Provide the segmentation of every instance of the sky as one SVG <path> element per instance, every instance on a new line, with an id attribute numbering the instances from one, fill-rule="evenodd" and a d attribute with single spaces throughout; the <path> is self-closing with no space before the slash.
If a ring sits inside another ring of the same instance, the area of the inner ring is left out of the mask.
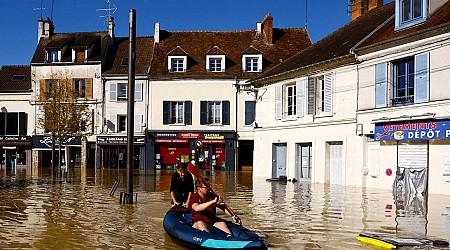
<path id="1" fill-rule="evenodd" d="M 52 18 L 56 33 L 102 31 L 107 31 L 106 17 L 107 11 L 100 9 L 118 8 L 109 12 L 115 21 L 115 36 L 120 37 L 128 37 L 128 30 L 129 14 L 131 9 L 136 9 L 136 28 L 137 36 L 154 36 L 154 22 L 160 22 L 161 30 L 174 31 L 182 31 L 205 30 L 211 31 L 234 30 L 250 30 L 256 28 L 256 23 L 262 21 L 268 12 L 273 16 L 273 27 L 278 28 L 302 28 L 306 26 L 312 41 L 316 42 L 349 22 L 351 18 L 347 12 L 348 0 L 2 0 L 0 7 L 0 67 L 4 65 L 29 65 L 37 44 L 37 33 L 38 21 L 41 16 Z M 41 5 L 45 10 L 40 10 Z M 393 0 L 385 0 L 386 3 Z"/>

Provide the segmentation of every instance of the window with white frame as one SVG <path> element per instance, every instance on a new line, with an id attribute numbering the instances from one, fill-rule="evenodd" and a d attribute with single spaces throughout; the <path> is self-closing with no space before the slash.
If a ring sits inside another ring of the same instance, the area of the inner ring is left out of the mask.
<path id="1" fill-rule="evenodd" d="M 312 77 L 308 77 L 307 88 L 307 115 L 332 115 L 332 95 L 334 80 L 334 75 L 331 73 L 329 73 L 324 75 Z"/>
<path id="2" fill-rule="evenodd" d="M 127 116 L 124 114 L 111 114 L 109 120 L 106 125 L 107 125 L 109 133 L 110 132 L 126 132 L 127 130 Z M 137 133 L 142 132 L 143 116 L 142 114 L 135 114 L 134 117 L 134 133 Z"/>
<path id="3" fill-rule="evenodd" d="M 242 58 L 242 62 L 243 68 L 242 68 L 244 72 L 261 72 L 262 70 L 262 54 L 251 54 L 247 55 L 243 55 Z"/>
<path id="4" fill-rule="evenodd" d="M 380 63 L 375 65 L 375 108 L 381 108 L 389 106 L 400 106 L 418 103 L 429 102 L 429 52 L 425 52 L 411 57 L 389 62 Z M 389 67 L 392 66 L 392 72 L 389 76 Z M 389 88 L 391 81 L 392 83 L 392 89 Z"/>
<path id="5" fill-rule="evenodd" d="M 285 114 L 289 117 L 290 116 L 295 116 L 296 114 L 296 85 L 288 85 L 290 86 L 286 86 L 286 92 L 285 90 L 286 96 L 286 106 L 287 114 Z"/>
<path id="6" fill-rule="evenodd" d="M 73 88 L 75 96 L 79 98 L 85 98 L 86 96 L 86 80 L 84 79 L 74 79 L 73 82 Z"/>
<path id="7" fill-rule="evenodd" d="M 207 55 L 206 58 L 206 68 L 208 72 L 225 72 L 225 55 Z"/>
<path id="8" fill-rule="evenodd" d="M 121 82 L 123 83 L 110 82 L 109 86 L 110 96 L 110 101 L 126 101 L 128 98 L 128 83 Z M 134 99 L 136 101 L 143 101 L 143 86 L 142 82 L 136 82 L 135 84 Z"/>
<path id="9" fill-rule="evenodd" d="M 275 87 L 275 116 L 276 120 L 299 117 L 303 117 L 305 85 L 305 79 L 300 79 L 294 83 L 290 83 L 283 85 L 279 85 Z"/>
<path id="10" fill-rule="evenodd" d="M 127 124 L 127 119 L 126 115 L 117 115 L 117 132 L 126 132 Z"/>
<path id="11" fill-rule="evenodd" d="M 230 102 L 228 101 L 201 101 L 201 119 L 200 124 L 203 125 L 230 125 Z"/>
<path id="12" fill-rule="evenodd" d="M 46 79 L 45 82 L 45 89 L 43 90 L 47 98 L 52 98 L 54 91 L 58 88 L 59 82 L 59 80 L 57 79 Z"/>
<path id="13" fill-rule="evenodd" d="M 52 63 L 59 62 L 60 62 L 61 56 L 60 57 L 61 53 L 59 50 L 51 50 L 47 52 L 47 61 Z"/>
<path id="14" fill-rule="evenodd" d="M 428 2 L 431 0 L 396 0 L 396 29 L 400 29 L 412 26 L 422 22 L 426 20 L 428 13 Z"/>
<path id="15" fill-rule="evenodd" d="M 191 119 L 192 121 L 191 106 L 192 106 L 191 101 L 163 101 L 163 124 L 168 125 L 166 124 L 183 125 L 190 125 L 192 124 Z"/>
<path id="16" fill-rule="evenodd" d="M 168 71 L 171 72 L 186 72 L 187 68 L 187 56 L 169 56 L 168 59 Z"/>
<path id="17" fill-rule="evenodd" d="M 0 134 L 1 136 L 8 135 L 27 135 L 27 124 L 28 114 L 24 112 L 0 112 Z"/>

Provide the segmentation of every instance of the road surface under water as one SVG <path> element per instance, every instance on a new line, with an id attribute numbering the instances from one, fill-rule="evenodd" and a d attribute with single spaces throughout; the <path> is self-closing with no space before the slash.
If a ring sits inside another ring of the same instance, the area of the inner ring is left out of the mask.
<path id="1" fill-rule="evenodd" d="M 133 175 L 134 190 L 137 194 L 137 204 L 127 205 L 119 205 L 119 195 L 126 187 L 126 169 L 112 170 L 88 169 L 85 173 L 78 169 L 73 169 L 65 179 L 53 179 L 46 177 L 31 179 L 24 173 L 19 170 L 13 178 L 4 173 L 0 177 L 0 249 L 184 249 L 166 234 L 162 226 L 163 218 L 170 205 L 169 186 L 173 170 L 162 170 L 142 172 L 136 171 Z M 374 249 L 354 239 L 360 233 L 374 233 L 392 236 L 410 236 L 439 238 L 449 240 L 450 230 L 450 196 L 430 195 L 427 199 L 414 201 L 413 208 L 395 206 L 391 191 L 298 182 L 270 182 L 263 179 L 253 179 L 251 172 L 203 171 L 204 177 L 209 177 L 215 192 L 222 195 L 227 203 L 241 218 L 245 226 L 261 234 L 265 237 L 270 249 Z M 116 192 L 110 195 L 114 183 L 118 178 L 121 182 Z M 219 215 L 227 216 L 220 210 Z"/>

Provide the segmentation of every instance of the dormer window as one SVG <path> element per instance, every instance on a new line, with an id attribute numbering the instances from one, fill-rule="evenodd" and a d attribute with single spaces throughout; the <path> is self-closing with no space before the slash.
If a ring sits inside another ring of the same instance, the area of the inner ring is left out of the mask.
<path id="1" fill-rule="evenodd" d="M 262 55 L 260 54 L 253 54 L 249 55 L 243 55 L 242 60 L 243 71 L 246 72 L 262 72 Z"/>
<path id="2" fill-rule="evenodd" d="M 47 52 L 47 61 L 52 63 L 59 62 L 60 62 L 61 55 L 61 51 L 57 50 L 52 50 Z"/>
<path id="3" fill-rule="evenodd" d="M 86 50 L 84 49 L 73 49 L 72 52 L 72 56 L 73 60 L 71 61 L 76 62 L 85 62 L 86 60 Z"/>
<path id="4" fill-rule="evenodd" d="M 206 70 L 209 72 L 225 72 L 225 55 L 207 55 L 206 58 Z"/>
<path id="5" fill-rule="evenodd" d="M 425 21 L 427 17 L 428 13 L 428 0 L 396 0 L 396 30 L 406 28 L 420 23 Z"/>
<path id="6" fill-rule="evenodd" d="M 169 56 L 168 59 L 168 71 L 171 72 L 186 72 L 187 66 L 187 56 Z"/>

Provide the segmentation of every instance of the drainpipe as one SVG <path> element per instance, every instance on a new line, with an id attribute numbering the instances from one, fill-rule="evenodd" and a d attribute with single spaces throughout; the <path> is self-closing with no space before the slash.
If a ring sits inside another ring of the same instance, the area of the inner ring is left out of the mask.
<path id="1" fill-rule="evenodd" d="M 240 87 L 238 78 L 236 75 L 235 80 L 235 84 L 234 84 L 236 89 L 235 96 L 235 128 L 236 132 L 235 137 L 235 172 L 237 172 L 238 168 L 238 161 L 239 151 L 238 149 L 239 147 L 238 123 L 238 94 L 240 90 Z"/>

